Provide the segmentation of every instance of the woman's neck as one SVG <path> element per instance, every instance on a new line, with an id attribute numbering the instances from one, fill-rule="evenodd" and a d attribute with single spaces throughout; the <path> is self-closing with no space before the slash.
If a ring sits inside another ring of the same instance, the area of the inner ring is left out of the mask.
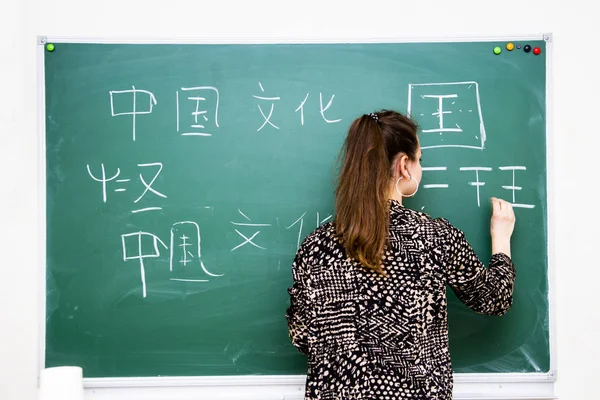
<path id="1" fill-rule="evenodd" d="M 391 199 L 398 201 L 400 204 L 401 206 L 402 204 L 403 197 L 397 192 L 395 188 L 395 184 L 392 184 L 388 192 L 388 198 Z"/>

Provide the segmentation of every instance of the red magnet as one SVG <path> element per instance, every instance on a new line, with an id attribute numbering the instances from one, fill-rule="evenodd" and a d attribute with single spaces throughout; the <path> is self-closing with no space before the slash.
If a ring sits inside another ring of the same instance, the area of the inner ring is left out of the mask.
<path id="1" fill-rule="evenodd" d="M 533 49 L 533 53 L 536 55 L 539 55 L 541 53 L 541 49 L 540 47 L 536 47 Z"/>

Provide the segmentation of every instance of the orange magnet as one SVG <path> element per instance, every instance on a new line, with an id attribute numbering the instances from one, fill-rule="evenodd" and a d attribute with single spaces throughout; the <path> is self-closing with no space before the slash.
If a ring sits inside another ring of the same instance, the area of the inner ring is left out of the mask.
<path id="1" fill-rule="evenodd" d="M 515 47 L 513 43 L 511 42 L 510 42 L 506 44 L 506 48 L 508 51 L 512 51 L 514 48 Z"/>

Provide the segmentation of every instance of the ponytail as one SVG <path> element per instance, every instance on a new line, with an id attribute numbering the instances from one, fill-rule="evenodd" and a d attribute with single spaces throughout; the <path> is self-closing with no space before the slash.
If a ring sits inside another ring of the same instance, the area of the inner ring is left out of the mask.
<path id="1" fill-rule="evenodd" d="M 416 155 L 418 140 L 416 134 L 416 124 L 406 117 L 393 111 L 383 111 L 376 114 L 363 115 L 355 120 L 351 125 L 341 153 L 341 167 L 336 190 L 335 209 L 335 223 L 336 233 L 341 239 L 348 256 L 358 261 L 366 268 L 384 274 L 382 266 L 384 252 L 388 242 L 389 220 L 389 191 L 392 166 L 392 161 L 399 151 L 403 151 L 413 159 Z"/>

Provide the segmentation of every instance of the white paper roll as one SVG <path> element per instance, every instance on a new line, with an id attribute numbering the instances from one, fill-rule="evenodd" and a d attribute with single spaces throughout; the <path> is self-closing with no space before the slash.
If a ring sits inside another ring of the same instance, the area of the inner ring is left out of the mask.
<path id="1" fill-rule="evenodd" d="M 40 379 L 39 400 L 83 400 L 83 375 L 81 367 L 73 366 L 63 366 L 47 368 L 41 371 Z"/>

